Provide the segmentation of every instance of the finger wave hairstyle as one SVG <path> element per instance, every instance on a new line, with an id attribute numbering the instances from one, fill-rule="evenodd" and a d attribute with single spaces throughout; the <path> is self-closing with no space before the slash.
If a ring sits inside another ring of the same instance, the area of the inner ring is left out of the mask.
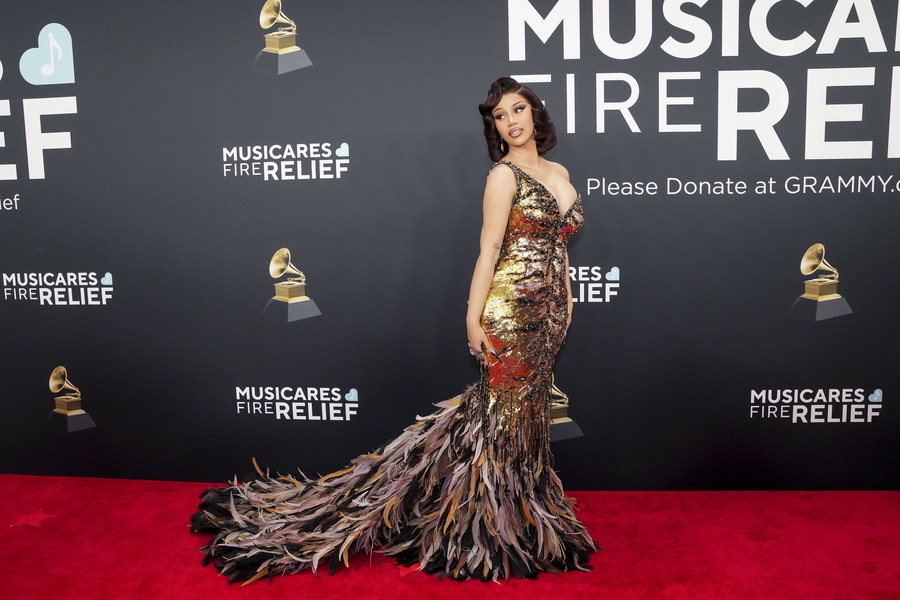
<path id="1" fill-rule="evenodd" d="M 521 95 L 531 104 L 535 130 L 535 138 L 538 154 L 543 155 L 554 147 L 557 142 L 556 130 L 548 112 L 538 96 L 529 88 L 509 77 L 501 77 L 491 84 L 486 101 L 478 106 L 483 120 L 484 134 L 487 144 L 490 159 L 495 162 L 499 161 L 507 152 L 506 146 L 496 128 L 492 112 L 505 94 L 514 93 Z"/>

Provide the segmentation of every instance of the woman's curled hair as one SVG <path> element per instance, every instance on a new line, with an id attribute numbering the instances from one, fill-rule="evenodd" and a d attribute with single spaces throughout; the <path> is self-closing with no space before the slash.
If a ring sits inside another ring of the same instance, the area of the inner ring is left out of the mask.
<path id="1" fill-rule="evenodd" d="M 508 149 L 497 130 L 494 121 L 493 111 L 504 95 L 511 93 L 519 94 L 527 100 L 531 106 L 534 123 L 534 136 L 539 156 L 543 155 L 554 147 L 557 142 L 556 130 L 547 110 L 537 95 L 528 87 L 520 84 L 515 79 L 508 77 L 501 77 L 491 84 L 486 101 L 478 106 L 483 120 L 484 132 L 490 158 L 493 162 L 497 162 L 507 153 Z"/>

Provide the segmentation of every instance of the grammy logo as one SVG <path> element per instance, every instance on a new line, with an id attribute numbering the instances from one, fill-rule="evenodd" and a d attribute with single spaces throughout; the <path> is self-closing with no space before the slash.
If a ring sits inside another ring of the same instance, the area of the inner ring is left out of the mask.
<path id="1" fill-rule="evenodd" d="M 277 24 L 289 25 L 289 27 L 282 27 L 275 31 L 264 35 L 265 45 L 264 49 L 259 52 L 253 66 L 255 69 L 278 75 L 313 65 L 311 61 L 304 50 L 296 45 L 296 24 L 283 13 L 281 0 L 267 0 L 261 11 L 259 19 L 260 25 L 263 29 L 268 29 Z"/>
<path id="2" fill-rule="evenodd" d="M 274 285 L 276 293 L 274 300 L 286 302 L 308 301 L 309 299 L 305 294 L 305 287 L 306 279 L 305 275 L 296 268 L 290 261 L 291 257 L 290 252 L 287 248 L 281 248 L 275 254 L 270 262 L 269 269 L 270 276 L 276 279 L 286 274 L 298 275 L 295 277 L 289 277 L 287 281 L 275 283 Z"/>
<path id="3" fill-rule="evenodd" d="M 67 378 L 67 372 L 64 366 L 58 366 L 52 371 L 49 381 L 49 388 L 52 393 L 65 392 L 54 398 L 55 406 L 48 419 L 60 424 L 69 432 L 77 431 L 96 427 L 95 423 L 82 407 L 82 400 L 81 393 Z"/>
<path id="4" fill-rule="evenodd" d="M 320 311 L 313 300 L 306 295 L 306 276 L 291 263 L 291 254 L 288 248 L 280 248 L 273 256 L 269 264 L 269 274 L 274 279 L 278 279 L 286 274 L 295 276 L 274 284 L 275 296 L 269 300 L 264 311 L 264 316 L 288 322 L 321 315 Z"/>
<path id="5" fill-rule="evenodd" d="M 551 420 L 550 435 L 550 441 L 553 442 L 579 437 L 584 435 L 580 428 L 575 421 L 568 416 L 569 399 L 568 395 L 561 391 L 555 384 L 555 376 L 551 375 L 550 403 L 550 416 Z"/>
<path id="6" fill-rule="evenodd" d="M 801 259 L 800 270 L 803 275 L 812 275 L 820 271 L 825 273 L 804 282 L 804 293 L 795 300 L 790 312 L 799 317 L 815 321 L 819 321 L 852 313 L 848 303 L 837 291 L 839 276 L 838 271 L 825 260 L 825 249 L 823 244 L 815 243 L 807 250 Z"/>

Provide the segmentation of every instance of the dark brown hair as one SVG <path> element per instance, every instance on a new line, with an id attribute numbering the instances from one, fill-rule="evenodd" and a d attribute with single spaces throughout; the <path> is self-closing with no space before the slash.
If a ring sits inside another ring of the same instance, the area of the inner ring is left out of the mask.
<path id="1" fill-rule="evenodd" d="M 484 126 L 484 134 L 487 144 L 489 155 L 492 161 L 497 162 L 507 153 L 507 148 L 496 128 L 492 112 L 505 94 L 514 93 L 521 95 L 528 101 L 531 106 L 535 130 L 534 131 L 538 154 L 543 155 L 554 147 L 557 142 L 556 130 L 547 110 L 536 94 L 529 88 L 508 77 L 501 77 L 491 84 L 486 101 L 479 105 L 479 111 L 482 117 Z"/>

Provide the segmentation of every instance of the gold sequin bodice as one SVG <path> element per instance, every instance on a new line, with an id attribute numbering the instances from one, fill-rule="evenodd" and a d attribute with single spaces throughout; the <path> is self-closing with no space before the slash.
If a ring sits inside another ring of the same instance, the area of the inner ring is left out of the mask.
<path id="1" fill-rule="evenodd" d="M 468 407 L 482 414 L 483 426 L 494 428 L 495 438 L 505 440 L 504 444 L 496 449 L 499 453 L 524 464 L 542 464 L 548 459 L 549 390 L 555 356 L 564 337 L 567 319 L 566 246 L 568 238 L 581 227 L 584 219 L 580 195 L 565 213 L 561 212 L 557 201 L 545 186 L 511 163 L 502 162 L 515 172 L 517 191 L 511 208 L 506 231 L 481 319 L 482 325 L 492 343 L 497 356 L 488 356 L 487 370 L 482 375 L 483 402 L 477 401 L 478 395 L 470 397 L 470 402 L 485 405 Z"/>

